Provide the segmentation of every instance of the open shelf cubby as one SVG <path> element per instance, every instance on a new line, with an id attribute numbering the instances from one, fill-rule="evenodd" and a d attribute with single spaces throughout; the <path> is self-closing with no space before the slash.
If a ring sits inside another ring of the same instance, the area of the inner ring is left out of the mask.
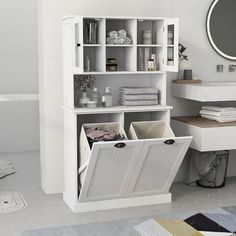
<path id="1" fill-rule="evenodd" d="M 105 61 L 101 59 L 105 58 L 104 57 L 103 55 L 104 51 L 102 47 L 101 46 L 97 46 L 97 47 L 92 46 L 90 47 L 84 47 L 84 72 L 86 72 L 86 61 L 88 57 L 89 59 L 90 68 L 89 72 L 100 72 L 104 71 L 105 65 Z"/>
<path id="2" fill-rule="evenodd" d="M 88 44 L 96 45 L 99 44 L 103 44 L 104 38 L 105 22 L 105 20 L 100 18 L 84 18 L 83 21 L 83 42 L 85 45 Z"/>
<path id="3" fill-rule="evenodd" d="M 136 31 L 135 33 L 136 25 L 136 20 L 134 19 L 117 19 L 111 18 L 113 19 L 106 19 L 106 37 L 108 37 L 110 32 L 113 31 L 118 31 L 123 29 L 126 30 L 127 34 L 127 36 L 131 38 L 131 44 L 133 44 L 135 42 L 136 38 Z"/>
<path id="4" fill-rule="evenodd" d="M 140 44 L 145 44 L 145 42 L 143 40 L 143 36 L 142 36 L 144 32 L 150 31 L 152 35 L 151 39 L 151 43 L 147 43 L 149 44 L 158 45 L 163 45 L 164 42 L 163 37 L 163 31 L 164 21 L 162 20 L 149 20 L 139 19 L 137 25 L 137 43 Z"/>
<path id="5" fill-rule="evenodd" d="M 133 47 L 107 47 L 106 50 L 106 60 L 109 58 L 113 58 L 116 60 L 117 66 L 117 72 L 122 71 L 136 71 L 135 53 L 136 49 Z M 109 71 L 108 69 L 107 71 Z"/>
<path id="6" fill-rule="evenodd" d="M 162 71 L 164 70 L 162 61 L 164 56 L 163 55 L 163 47 L 155 47 L 147 45 L 148 46 L 142 47 L 144 46 L 138 46 L 137 49 L 137 71 L 149 71 L 148 68 L 148 62 L 149 58 L 153 55 L 155 59 L 154 64 L 155 62 L 155 67 L 154 71 Z"/>

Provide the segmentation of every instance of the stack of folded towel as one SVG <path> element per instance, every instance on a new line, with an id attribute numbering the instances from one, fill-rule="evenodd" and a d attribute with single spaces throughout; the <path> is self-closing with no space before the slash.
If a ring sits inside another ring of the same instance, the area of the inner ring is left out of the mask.
<path id="1" fill-rule="evenodd" d="M 158 105 L 158 90 L 157 88 L 149 87 L 123 87 L 121 88 L 120 89 L 120 101 L 121 105 L 130 106 L 135 106 L 154 105 Z"/>
<path id="2" fill-rule="evenodd" d="M 201 117 L 212 120 L 215 120 L 219 122 L 231 122 L 236 121 L 236 108 L 234 107 L 228 107 L 210 106 L 203 106 L 200 111 L 200 113 Z"/>
<path id="3" fill-rule="evenodd" d="M 128 35 L 127 37 L 127 33 L 126 30 L 122 29 L 118 31 L 113 31 L 109 32 L 108 36 L 107 37 L 107 44 L 112 45 L 130 45 L 132 42 L 131 38 Z"/>

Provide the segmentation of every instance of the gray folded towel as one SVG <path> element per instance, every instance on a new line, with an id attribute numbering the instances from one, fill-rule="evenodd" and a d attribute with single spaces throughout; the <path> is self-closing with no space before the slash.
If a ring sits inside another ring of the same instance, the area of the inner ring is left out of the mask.
<path id="1" fill-rule="evenodd" d="M 121 94 L 120 97 L 121 100 L 124 101 L 138 101 L 142 100 L 140 101 L 149 100 L 157 100 L 158 98 L 157 94 L 146 94 L 130 95 Z"/>
<path id="2" fill-rule="evenodd" d="M 121 101 L 121 105 L 130 106 L 139 106 L 154 105 L 158 105 L 158 101 L 156 100 L 145 100 L 143 101 Z"/>
<path id="3" fill-rule="evenodd" d="M 125 95 L 144 94 L 158 94 L 158 90 L 157 88 L 149 87 L 123 87 L 121 88 L 120 89 L 120 94 L 123 95 L 123 94 Z"/>

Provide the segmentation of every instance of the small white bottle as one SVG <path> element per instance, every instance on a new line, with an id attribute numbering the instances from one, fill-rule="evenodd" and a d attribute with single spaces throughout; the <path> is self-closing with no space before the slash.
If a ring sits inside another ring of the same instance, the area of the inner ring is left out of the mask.
<path id="1" fill-rule="evenodd" d="M 88 56 L 87 55 L 85 62 L 85 71 L 88 72 L 90 71 L 90 60 Z"/>
<path id="2" fill-rule="evenodd" d="M 92 101 L 96 102 L 98 107 L 100 106 L 100 93 L 98 91 L 97 87 L 94 87 L 91 95 Z"/>
<path id="3" fill-rule="evenodd" d="M 107 86 L 105 90 L 104 96 L 105 98 L 105 107 L 112 107 L 112 98 L 111 87 L 109 87 Z"/>

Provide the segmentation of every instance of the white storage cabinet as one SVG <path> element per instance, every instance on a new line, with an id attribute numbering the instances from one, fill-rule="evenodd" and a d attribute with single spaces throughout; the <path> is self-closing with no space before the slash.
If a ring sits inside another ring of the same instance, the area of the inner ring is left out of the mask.
<path id="1" fill-rule="evenodd" d="M 170 128 L 166 128 L 166 135 L 155 138 L 140 139 L 95 143 L 90 151 L 83 137 L 83 126 L 95 123 L 119 123 L 128 134 L 131 122 L 156 121 L 163 121 L 166 126 L 170 121 L 170 106 L 166 105 L 166 77 L 167 71 L 178 71 L 178 19 L 134 17 L 74 16 L 63 18 L 63 51 L 64 89 L 64 123 L 65 167 L 65 188 L 63 196 L 64 200 L 74 212 L 81 212 L 165 203 L 171 201 L 171 196 L 169 188 L 191 141 L 191 137 L 175 137 Z M 107 85 L 112 87 L 113 101 L 113 107 L 105 108 L 78 108 L 77 92 L 75 88 L 75 77 L 79 75 L 89 75 L 95 75 L 96 85 L 101 93 Z M 119 89 L 126 86 L 145 87 L 157 87 L 159 92 L 159 105 L 151 106 L 119 106 Z M 141 71 L 138 67 L 138 54 L 139 48 L 147 48 L 158 55 L 159 66 L 156 71 Z M 132 40 L 132 45 L 106 45 L 106 36 L 109 30 L 125 29 Z M 91 19 L 98 22 L 98 44 L 86 44 L 84 40 L 84 25 Z M 107 57 L 116 57 L 118 64 L 118 71 L 112 72 L 106 71 L 106 61 Z M 143 29 L 152 31 L 152 45 L 143 45 L 141 39 L 141 33 Z M 91 59 L 91 71 L 85 73 L 84 68 L 85 59 L 88 55 Z M 167 31 L 173 31 L 173 42 L 168 44 Z"/>

